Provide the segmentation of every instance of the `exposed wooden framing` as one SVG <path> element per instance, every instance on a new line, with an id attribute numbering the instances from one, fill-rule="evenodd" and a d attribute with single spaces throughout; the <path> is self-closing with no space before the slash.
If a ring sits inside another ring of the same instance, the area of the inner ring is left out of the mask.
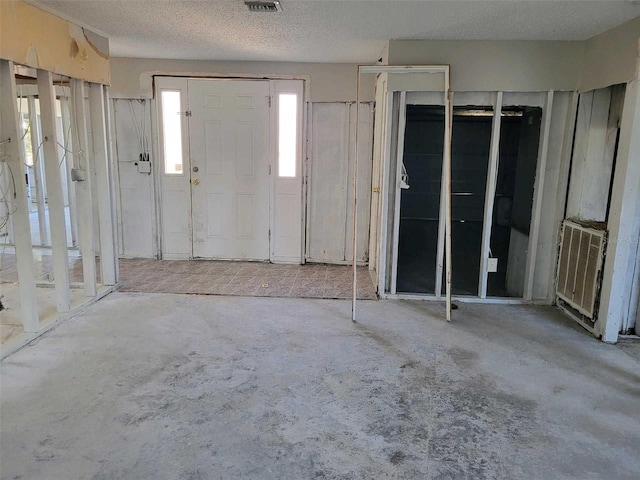
<path id="1" fill-rule="evenodd" d="M 69 283 L 69 271 L 64 202 L 60 171 L 60 162 L 58 153 L 56 125 L 56 99 L 53 87 L 51 71 L 38 70 L 37 78 L 41 113 L 41 127 L 43 142 L 42 149 L 48 195 L 49 220 L 51 232 L 51 240 L 57 308 L 59 312 L 66 312 L 70 310 L 71 302 Z"/>
<path id="2" fill-rule="evenodd" d="M 558 200 L 556 211 L 553 234 L 554 239 L 560 238 L 560 233 L 566 205 L 566 194 L 569 183 L 569 174 L 575 129 L 576 118 L 580 94 L 573 92 L 568 102 L 568 106 L 564 132 L 563 137 L 563 142 L 560 165 L 558 173 L 557 198 Z M 550 303 L 555 297 L 555 284 L 557 276 L 558 262 L 553 260 L 553 268 L 549 268 L 549 276 L 547 281 L 549 286 L 547 299 Z M 557 242 L 555 242 L 554 253 L 554 259 L 556 259 L 559 247 Z"/>
<path id="3" fill-rule="evenodd" d="M 114 160 L 114 155 L 115 147 L 113 141 L 115 135 L 113 130 L 114 126 L 112 122 L 109 93 L 109 87 L 103 85 L 103 106 L 107 152 L 107 170 L 109 178 L 108 186 L 110 205 L 111 233 L 113 253 L 113 261 L 115 272 L 115 280 L 114 284 L 116 284 L 119 278 L 119 269 L 118 238 L 117 233 L 119 230 L 117 227 L 116 204 L 115 180 L 117 176 L 117 166 Z"/>
<path id="4" fill-rule="evenodd" d="M 43 163 L 42 146 L 43 144 L 41 128 L 38 118 L 34 95 L 27 98 L 31 143 L 32 147 L 33 175 L 35 183 L 37 212 L 40 238 L 40 245 L 49 245 L 49 236 L 46 215 L 45 192 L 45 186 L 43 170 Z"/>
<path id="5" fill-rule="evenodd" d="M 74 151 L 71 132 L 71 115 L 68 97 L 60 97 L 61 110 L 65 153 L 65 164 L 67 175 L 67 182 L 70 224 L 71 240 L 74 247 L 78 245 L 77 207 L 76 200 L 75 185 L 71 177 L 71 171 L 73 167 L 73 151 Z"/>
<path id="6" fill-rule="evenodd" d="M 88 151 L 88 141 L 86 121 L 85 89 L 84 80 L 72 80 L 72 105 L 73 111 L 72 120 L 72 135 L 74 148 L 77 153 L 74 157 L 74 167 L 83 176 L 83 180 L 75 182 L 75 187 L 77 199 L 78 226 L 79 242 L 83 265 L 83 278 L 85 295 L 92 297 L 97 294 L 96 281 L 94 234 L 93 203 L 91 183 L 93 182 L 90 165 L 90 155 Z"/>
<path id="7" fill-rule="evenodd" d="M 356 82 L 356 121 L 354 155 L 353 180 L 353 222 L 352 245 L 352 267 L 353 275 L 352 298 L 352 321 L 356 322 L 356 309 L 357 287 L 357 201 L 358 153 L 359 128 L 360 94 L 360 70 L 358 67 Z"/>
<path id="8" fill-rule="evenodd" d="M 446 192 L 446 174 L 444 166 L 444 158 L 443 161 L 443 166 L 441 174 L 440 202 L 438 228 L 436 256 L 436 267 L 435 290 L 434 292 L 436 297 L 441 298 L 442 296 L 442 286 L 443 272 L 445 268 L 445 241 L 446 219 L 446 204 L 445 200 Z M 447 95 L 445 91 L 444 96 L 442 104 L 446 109 L 447 101 Z M 450 92 L 449 98 L 453 104 L 454 93 Z"/>
<path id="9" fill-rule="evenodd" d="M 497 178 L 499 165 L 499 149 L 501 133 L 501 119 L 503 92 L 497 92 L 494 102 L 494 112 L 491 137 L 489 165 L 487 177 L 487 185 L 484 208 L 484 216 L 482 238 L 480 275 L 479 282 L 479 297 L 484 299 L 487 295 L 488 267 L 488 262 L 490 251 L 490 245 L 494 204 Z"/>
<path id="10" fill-rule="evenodd" d="M 113 170 L 114 174 L 113 178 L 115 194 L 114 198 L 116 215 L 117 235 L 117 248 L 119 257 L 124 255 L 123 217 L 122 213 L 120 181 L 120 159 L 117 144 L 117 139 L 116 126 L 118 122 L 116 104 L 116 100 L 110 101 L 111 123 L 112 137 L 114 143 L 112 147 L 112 152 Z"/>
<path id="11" fill-rule="evenodd" d="M 378 253 L 379 273 L 378 291 L 385 294 L 387 289 L 386 274 L 388 260 L 387 255 L 388 227 L 389 206 L 388 197 L 391 150 L 391 141 L 385 133 L 392 126 L 393 112 L 393 94 L 385 93 L 384 127 L 379 131 L 384 135 L 383 142 L 381 146 L 382 166 L 382 177 L 380 197 L 381 199 L 381 211 L 379 227 L 380 233 L 380 249 Z"/>
<path id="12" fill-rule="evenodd" d="M 19 114 L 16 101 L 17 97 L 13 61 L 0 60 L 0 115 L 2 136 L 0 140 L 3 144 L 7 165 L 12 177 L 13 197 L 8 199 L 13 225 L 13 230 L 16 253 L 16 260 L 19 283 L 19 292 L 22 314 L 23 328 L 25 332 L 36 332 L 39 328 L 39 322 L 36 292 L 36 286 L 32 250 L 31 234 L 27 199 L 26 186 L 23 177 L 25 159 L 19 125 Z"/>
<path id="13" fill-rule="evenodd" d="M 95 174 L 99 223 L 100 249 L 100 256 L 102 283 L 109 286 L 116 284 L 116 255 L 114 235 L 114 224 L 112 216 L 113 209 L 110 188 L 110 178 L 107 142 L 107 126 L 105 121 L 104 96 L 103 86 L 98 84 L 90 84 L 89 91 L 89 101 L 90 119 L 92 127 L 93 165 L 95 169 Z"/>
<path id="14" fill-rule="evenodd" d="M 396 73 L 444 73 L 445 83 L 444 87 L 445 95 L 445 150 L 444 161 L 447 174 L 447 194 L 448 224 L 446 240 L 449 247 L 447 251 L 447 290 L 446 313 L 447 321 L 451 320 L 451 247 L 450 195 L 451 129 L 451 119 L 452 115 L 451 108 L 450 74 L 448 65 L 436 66 L 367 66 L 359 65 L 356 78 L 356 103 L 357 107 L 355 145 L 353 208 L 354 213 L 353 224 L 353 286 L 352 309 L 352 321 L 356 321 L 357 273 L 356 263 L 357 253 L 357 172 L 360 90 L 360 74 Z"/>
<path id="15" fill-rule="evenodd" d="M 397 148 L 396 157 L 395 199 L 394 204 L 393 229 L 393 243 L 391 253 L 392 253 L 390 294 L 395 294 L 397 285 L 397 270 L 399 237 L 400 214 L 401 192 L 401 180 L 404 152 L 404 138 L 406 123 L 406 92 L 402 91 L 400 95 Z"/>
<path id="16" fill-rule="evenodd" d="M 445 127 L 444 150 L 445 191 L 445 203 L 446 207 L 445 214 L 445 231 L 446 235 L 445 239 L 446 273 L 446 317 L 447 321 L 451 321 L 452 266 L 452 230 L 451 207 L 452 194 L 451 187 L 451 153 L 452 131 L 452 92 L 450 91 L 449 70 L 447 69 L 445 73 Z"/>
<path id="17" fill-rule="evenodd" d="M 529 234 L 527 262 L 525 273 L 524 300 L 531 300 L 533 295 L 533 288 L 538 242 L 540 227 L 540 216 L 542 213 L 542 206 L 544 187 L 551 120 L 552 109 L 554 96 L 554 91 L 550 90 L 546 95 L 545 107 L 543 113 L 539 152 L 538 154 L 534 192 L 531 226 Z"/>

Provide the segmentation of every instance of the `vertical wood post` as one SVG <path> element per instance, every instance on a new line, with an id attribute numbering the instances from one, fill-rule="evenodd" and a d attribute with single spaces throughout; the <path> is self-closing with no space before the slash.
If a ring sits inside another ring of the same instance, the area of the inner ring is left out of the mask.
<path id="1" fill-rule="evenodd" d="M 103 86 L 98 84 L 91 84 L 89 90 L 89 104 L 93 141 L 93 157 L 96 175 L 96 187 L 99 219 L 100 255 L 102 281 L 103 285 L 116 285 L 116 257 L 112 200 L 110 188 L 110 175 L 107 139 L 107 128 Z"/>
<path id="2" fill-rule="evenodd" d="M 60 172 L 57 141 L 55 97 L 51 72 L 39 69 L 37 73 L 38 93 L 40 102 L 41 120 L 41 129 L 43 142 L 42 149 L 48 196 L 49 222 L 50 226 L 54 278 L 58 312 L 66 312 L 70 310 L 71 303 L 69 285 L 69 271 L 64 202 Z"/>
<path id="3" fill-rule="evenodd" d="M 73 151 L 74 151 L 71 132 L 71 115 L 68 97 L 60 97 L 63 130 L 63 134 L 65 149 L 65 164 L 67 176 L 67 185 L 68 191 L 70 228 L 72 243 L 73 246 L 78 246 L 78 241 L 77 213 L 76 200 L 75 185 L 71 177 L 71 171 L 73 167 Z"/>
<path id="4" fill-rule="evenodd" d="M 451 321 L 452 266 L 452 240 L 451 197 L 452 193 L 451 186 L 451 154 L 452 132 L 452 94 L 450 90 L 449 69 L 445 73 L 445 121 L 444 156 L 445 201 L 445 246 L 446 268 L 446 317 L 447 321 Z"/>
<path id="5" fill-rule="evenodd" d="M 118 282 L 119 276 L 119 242 L 118 205 L 117 187 L 119 184 L 119 175 L 114 141 L 115 135 L 115 126 L 112 119 L 111 101 L 109 94 L 109 88 L 103 85 L 104 111 L 107 151 L 107 168 L 109 176 L 108 188 L 109 192 L 111 209 L 112 231 L 111 235 L 113 239 L 113 258 L 115 273 L 114 284 Z M 143 110 L 143 122 L 146 121 L 144 114 L 146 107 Z"/>
<path id="6" fill-rule="evenodd" d="M 533 296 L 533 287 L 538 244 L 538 240 L 540 228 L 540 217 L 542 213 L 542 206 L 546 169 L 552 111 L 554 95 L 553 89 L 546 94 L 546 99 L 542 122 L 541 130 L 540 145 L 538 155 L 535 182 L 535 186 L 533 202 L 533 207 L 529 237 L 527 262 L 525 272 L 524 299 L 531 300 Z"/>
<path id="7" fill-rule="evenodd" d="M 83 179 L 75 182 L 77 200 L 79 244 L 83 263 L 83 275 L 85 296 L 93 297 L 97 294 L 94 237 L 93 201 L 91 185 L 93 180 L 90 165 L 90 152 L 88 152 L 87 119 L 85 101 L 85 88 L 83 80 L 72 80 L 72 95 L 73 119 L 71 127 L 75 154 L 73 158 L 74 162 L 74 168 Z"/>
<path id="8" fill-rule="evenodd" d="M 43 173 L 42 134 L 38 118 L 34 96 L 28 96 L 28 110 L 32 151 L 33 171 L 33 176 L 35 184 L 37 212 L 40 238 L 40 245 L 49 245 L 49 236 L 46 215 L 44 177 Z"/>
<path id="9" fill-rule="evenodd" d="M 36 332 L 39 328 L 39 320 L 38 313 L 29 216 L 24 171 L 25 158 L 21 138 L 19 126 L 14 68 L 13 61 L 0 60 L 0 124 L 1 128 L 0 141 L 6 155 L 6 164 L 12 177 L 13 192 L 8 200 L 13 223 L 13 227 L 19 285 L 19 293 L 22 312 L 23 328 L 25 332 Z"/>
<path id="10" fill-rule="evenodd" d="M 479 298 L 486 298 L 487 294 L 488 270 L 488 262 L 489 256 L 493 214 L 496 186 L 499 163 L 499 148 L 501 132 L 501 117 L 503 96 L 503 92 L 497 92 L 494 107 L 494 115 L 493 119 L 490 149 L 489 167 L 487 177 L 487 184 L 484 208 L 484 217 L 482 237 L 480 277 L 479 280 Z"/>

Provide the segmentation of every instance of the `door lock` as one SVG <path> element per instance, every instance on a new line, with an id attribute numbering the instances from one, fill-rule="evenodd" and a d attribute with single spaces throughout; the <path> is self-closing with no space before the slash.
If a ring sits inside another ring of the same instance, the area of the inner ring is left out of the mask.
<path id="1" fill-rule="evenodd" d="M 192 169 L 193 172 L 197 173 L 199 170 L 200 169 L 196 166 L 195 165 Z"/>
<path id="2" fill-rule="evenodd" d="M 194 178 L 192 181 L 192 184 L 195 185 L 199 185 L 200 182 L 198 178 Z"/>

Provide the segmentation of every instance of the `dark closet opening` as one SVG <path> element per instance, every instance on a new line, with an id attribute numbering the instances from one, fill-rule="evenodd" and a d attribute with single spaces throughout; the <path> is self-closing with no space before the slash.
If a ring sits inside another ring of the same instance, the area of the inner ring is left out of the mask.
<path id="1" fill-rule="evenodd" d="M 408 175 L 409 189 L 403 189 L 401 195 L 397 285 L 397 292 L 435 294 L 435 285 L 443 151 L 444 121 L 444 107 L 408 105 L 404 141 L 404 165 Z M 493 112 L 490 107 L 454 107 L 452 138 L 452 166 L 451 171 L 452 187 L 452 292 L 457 295 L 477 295 L 478 289 L 484 204 Z"/>
<path id="2" fill-rule="evenodd" d="M 397 277 L 396 292 L 435 294 L 435 286 L 442 164 L 444 140 L 444 106 L 407 105 L 403 162 L 408 175 L 409 189 L 401 189 Z"/>
<path id="3" fill-rule="evenodd" d="M 490 244 L 491 257 L 498 259 L 498 271 L 488 273 L 487 295 L 501 297 L 523 297 L 529 230 L 530 230 L 542 111 L 540 107 L 504 107 L 501 123 L 499 165 L 496 186 Z"/>

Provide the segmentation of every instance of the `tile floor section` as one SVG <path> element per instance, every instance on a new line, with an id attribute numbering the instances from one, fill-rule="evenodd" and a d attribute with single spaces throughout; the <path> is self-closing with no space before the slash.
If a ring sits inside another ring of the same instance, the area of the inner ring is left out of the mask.
<path id="1" fill-rule="evenodd" d="M 150 260 L 124 260 L 120 261 L 120 290 L 130 292 L 254 296 L 345 299 L 352 298 L 352 267 L 348 266 L 318 264 L 288 265 L 248 262 L 202 261 Z M 358 267 L 358 299 L 376 299 L 377 296 L 367 267 Z"/>

